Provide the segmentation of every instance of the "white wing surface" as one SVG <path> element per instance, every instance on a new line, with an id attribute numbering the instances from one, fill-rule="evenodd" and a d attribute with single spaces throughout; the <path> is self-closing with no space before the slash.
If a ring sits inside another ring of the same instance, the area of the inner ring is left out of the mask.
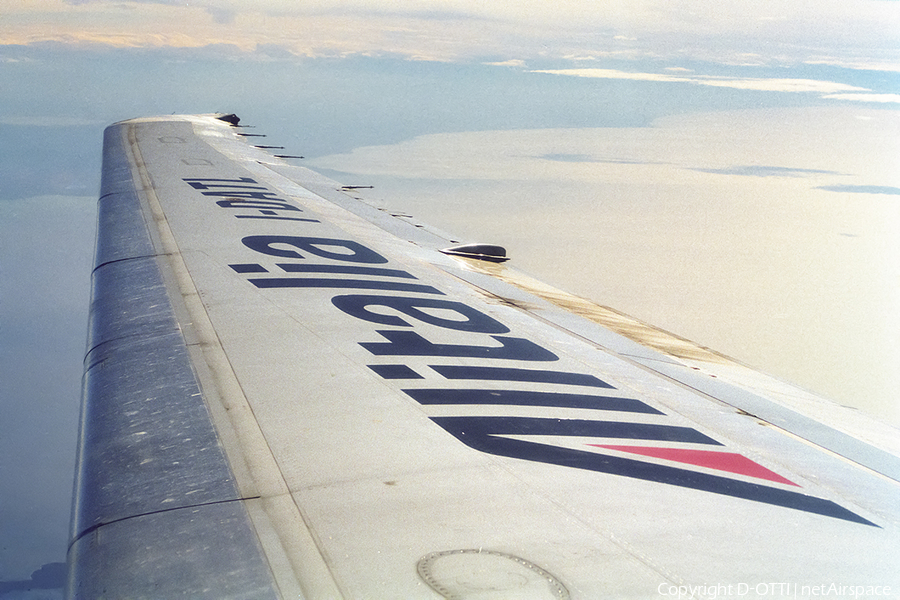
<path id="1" fill-rule="evenodd" d="M 379 211 L 350 189 L 252 146 L 232 115 L 138 118 L 107 128 L 74 514 L 68 594 L 73 598 L 473 598 L 513 598 L 816 597 L 895 597 L 900 591 L 900 454 L 897 431 L 620 315 L 535 282 L 507 267 L 502 247 L 465 244 L 411 220 Z"/>

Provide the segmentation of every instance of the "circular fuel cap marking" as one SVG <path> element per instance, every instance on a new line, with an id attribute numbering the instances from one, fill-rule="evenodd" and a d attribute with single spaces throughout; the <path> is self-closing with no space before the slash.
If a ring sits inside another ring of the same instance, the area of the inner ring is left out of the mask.
<path id="1" fill-rule="evenodd" d="M 566 600 L 570 598 L 568 590 L 556 577 L 537 565 L 520 557 L 500 552 L 480 549 L 463 549 L 431 553 L 420 559 L 417 565 L 418 574 L 431 588 L 448 600 Z"/>

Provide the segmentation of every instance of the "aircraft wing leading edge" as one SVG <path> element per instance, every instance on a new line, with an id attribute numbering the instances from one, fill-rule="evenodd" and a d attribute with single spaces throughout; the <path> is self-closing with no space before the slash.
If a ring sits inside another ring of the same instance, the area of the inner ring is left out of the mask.
<path id="1" fill-rule="evenodd" d="M 656 598 L 692 588 L 695 597 L 767 597 L 777 593 L 812 596 L 816 585 L 862 586 L 873 596 L 899 593 L 900 458 L 894 430 L 647 327 L 528 279 L 500 263 L 502 249 L 485 245 L 465 248 L 444 233 L 376 209 L 352 190 L 249 145 L 230 116 L 202 115 L 129 120 L 109 127 L 105 132 L 103 173 L 67 592 L 71 598 Z"/>

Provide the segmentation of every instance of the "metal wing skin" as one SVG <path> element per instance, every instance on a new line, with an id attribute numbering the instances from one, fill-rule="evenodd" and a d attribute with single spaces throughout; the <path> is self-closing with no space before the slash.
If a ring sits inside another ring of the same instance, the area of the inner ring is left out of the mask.
<path id="1" fill-rule="evenodd" d="M 130 120 L 107 128 L 71 544 L 69 598 L 423 598 L 586 598 L 736 597 L 893 596 L 900 592 L 900 448 L 897 431 L 643 324 L 531 280 L 509 267 L 499 246 L 461 244 L 440 232 L 374 208 L 361 193 L 249 145 L 233 117 L 202 115 Z"/>

